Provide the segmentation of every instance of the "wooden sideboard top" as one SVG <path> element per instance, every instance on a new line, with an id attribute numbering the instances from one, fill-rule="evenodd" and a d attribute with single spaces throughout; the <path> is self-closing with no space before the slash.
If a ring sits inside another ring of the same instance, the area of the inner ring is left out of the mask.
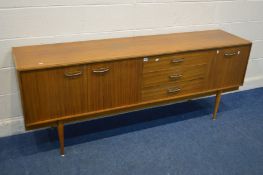
<path id="1" fill-rule="evenodd" d="M 39 45 L 18 47 L 13 47 L 13 55 L 17 71 L 22 71 L 39 69 L 63 66 L 86 63 L 132 58 L 139 57 L 174 53 L 197 50 L 204 50 L 209 49 L 251 44 L 251 42 L 221 30 L 210 30 L 206 31 L 190 32 L 169 34 L 145 36 L 111 39 L 98 40 L 63 43 Z"/>

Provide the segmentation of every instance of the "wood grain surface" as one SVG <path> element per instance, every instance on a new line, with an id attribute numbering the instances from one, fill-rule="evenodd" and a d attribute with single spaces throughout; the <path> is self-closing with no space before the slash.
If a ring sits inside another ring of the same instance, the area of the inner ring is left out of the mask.
<path id="1" fill-rule="evenodd" d="M 57 126 L 60 145 L 60 153 L 64 156 L 64 123 L 74 121 L 99 118 L 103 115 L 108 115 L 158 104 L 209 95 L 217 93 L 213 116 L 215 120 L 219 105 L 222 91 L 235 90 L 243 84 L 252 42 L 240 38 L 220 30 L 212 30 L 210 31 L 194 32 L 116 39 L 79 42 L 20 47 L 12 49 L 18 75 L 26 129 L 32 129 L 47 126 Z"/>
<path id="2" fill-rule="evenodd" d="M 140 57 L 146 56 L 159 55 L 182 52 L 197 50 L 202 50 L 252 44 L 249 41 L 220 30 L 211 30 L 205 31 L 179 33 L 147 36 L 131 37 L 127 38 L 111 39 L 65 43 L 17 47 L 13 48 L 13 57 L 16 65 L 16 69 L 20 71 L 46 68 L 64 66 L 72 65 L 76 64 L 97 62 Z"/>

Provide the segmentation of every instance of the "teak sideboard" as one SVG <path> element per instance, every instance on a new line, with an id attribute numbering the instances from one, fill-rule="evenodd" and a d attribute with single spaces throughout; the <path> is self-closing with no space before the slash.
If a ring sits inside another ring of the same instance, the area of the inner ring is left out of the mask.
<path id="1" fill-rule="evenodd" d="M 49 126 L 57 126 L 60 145 L 60 154 L 64 155 L 64 123 L 88 119 L 94 119 L 104 116 L 160 104 L 181 100 L 216 94 L 216 101 L 213 116 L 215 120 L 222 92 L 236 90 L 243 84 L 252 43 L 249 41 L 220 30 L 203 31 L 146 36 L 88 41 L 18 47 L 13 48 L 13 56 L 18 74 L 24 117 L 25 126 L 27 130 Z"/>

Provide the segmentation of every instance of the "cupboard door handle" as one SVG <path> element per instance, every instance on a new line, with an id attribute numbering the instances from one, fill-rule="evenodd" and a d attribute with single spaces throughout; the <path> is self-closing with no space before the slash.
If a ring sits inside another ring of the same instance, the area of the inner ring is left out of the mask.
<path id="1" fill-rule="evenodd" d="M 184 61 L 184 58 L 179 58 L 181 59 L 174 59 L 173 58 L 172 63 L 180 63 Z"/>
<path id="2" fill-rule="evenodd" d="M 182 90 L 179 88 L 170 88 L 166 91 L 169 93 L 176 93 Z"/>
<path id="3" fill-rule="evenodd" d="M 225 58 L 226 57 L 229 57 L 237 55 L 241 54 L 240 53 L 240 51 L 236 51 L 238 52 L 228 53 L 224 53 Z"/>
<path id="4" fill-rule="evenodd" d="M 109 71 L 111 69 L 107 68 L 100 68 L 98 69 L 93 69 L 93 73 L 104 73 Z"/>
<path id="5" fill-rule="evenodd" d="M 63 74 L 67 77 L 76 77 L 82 75 L 82 71 L 77 71 L 79 72 L 71 73 L 66 72 Z"/>
<path id="6" fill-rule="evenodd" d="M 173 80 L 176 79 L 180 79 L 182 76 L 182 74 L 177 74 L 173 75 L 170 75 L 169 78 Z"/>

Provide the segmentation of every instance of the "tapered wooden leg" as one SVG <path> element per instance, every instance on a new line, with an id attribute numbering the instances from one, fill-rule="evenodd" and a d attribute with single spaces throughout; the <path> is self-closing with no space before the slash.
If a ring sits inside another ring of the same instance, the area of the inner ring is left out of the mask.
<path id="1" fill-rule="evenodd" d="M 215 107 L 214 106 L 213 120 L 217 119 L 216 118 L 216 117 L 218 110 L 220 102 L 222 91 L 218 91 L 216 94 Z"/>
<path id="2" fill-rule="evenodd" d="M 57 127 L 59 140 L 60 148 L 60 152 L 61 156 L 64 156 L 64 124 L 62 122 L 58 122 L 58 126 Z"/>

